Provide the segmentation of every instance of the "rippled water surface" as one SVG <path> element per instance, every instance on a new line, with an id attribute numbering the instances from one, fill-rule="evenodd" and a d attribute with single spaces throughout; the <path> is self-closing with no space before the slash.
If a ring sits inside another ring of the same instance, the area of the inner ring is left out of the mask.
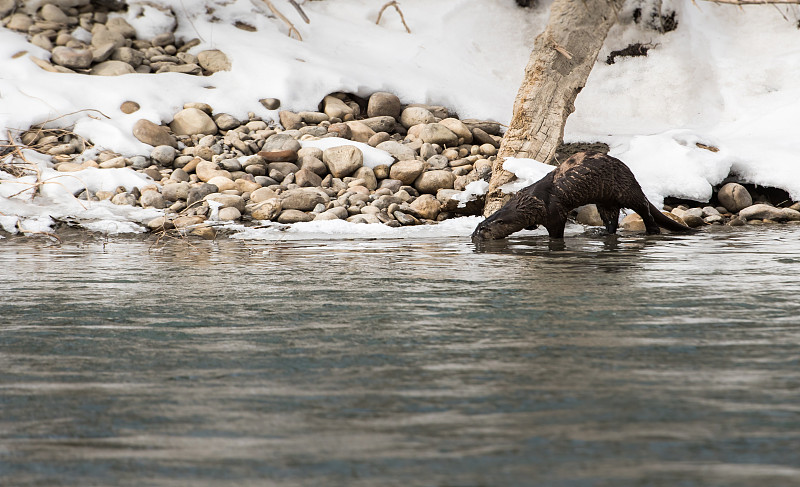
<path id="1" fill-rule="evenodd" d="M 690 236 L 571 236 L 558 245 L 541 236 L 522 237 L 478 250 L 464 237 L 407 239 L 252 242 L 229 240 L 155 243 L 144 239 L 74 237 L 58 246 L 34 239 L 0 239 L 0 484 L 12 486 L 102 485 L 153 486 L 267 485 L 286 486 L 800 486 L 800 226 L 777 226 L 735 231 L 721 229 Z"/>

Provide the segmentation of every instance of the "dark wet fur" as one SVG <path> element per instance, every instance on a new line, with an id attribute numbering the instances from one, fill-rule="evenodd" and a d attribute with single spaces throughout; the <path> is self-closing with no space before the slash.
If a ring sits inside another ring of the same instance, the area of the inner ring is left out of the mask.
<path id="1" fill-rule="evenodd" d="M 662 227 L 672 231 L 687 232 L 692 229 L 673 220 L 664 215 L 648 201 L 630 169 L 616 158 L 598 152 L 581 152 L 572 156 L 540 180 L 518 192 L 499 210 L 479 224 L 472 235 L 472 240 L 501 239 L 520 230 L 540 225 L 546 228 L 551 238 L 562 238 L 568 214 L 575 208 L 594 202 L 608 232 L 613 235 L 618 228 L 619 213 L 622 208 L 630 208 L 642 217 L 648 234 L 659 234 Z"/>

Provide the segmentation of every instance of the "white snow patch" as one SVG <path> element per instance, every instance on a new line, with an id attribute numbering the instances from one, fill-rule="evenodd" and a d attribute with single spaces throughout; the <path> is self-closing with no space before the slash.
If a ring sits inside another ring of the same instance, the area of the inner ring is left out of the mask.
<path id="1" fill-rule="evenodd" d="M 450 198 L 459 201 L 458 208 L 464 208 L 468 202 L 476 200 L 478 196 L 485 195 L 489 186 L 488 182 L 481 180 L 475 181 L 468 184 L 462 192 L 454 195 Z"/>

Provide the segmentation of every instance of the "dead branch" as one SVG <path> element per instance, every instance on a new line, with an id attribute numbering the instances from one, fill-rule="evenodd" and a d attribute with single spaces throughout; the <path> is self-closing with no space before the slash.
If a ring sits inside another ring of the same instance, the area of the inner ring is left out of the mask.
<path id="1" fill-rule="evenodd" d="M 290 38 L 293 31 L 301 42 L 302 41 L 302 37 L 299 32 L 289 19 L 284 16 L 272 3 L 270 0 L 262 0 L 267 6 L 273 14 L 284 22 L 289 28 L 289 32 L 288 34 Z"/>
<path id="2" fill-rule="evenodd" d="M 288 0 L 298 13 L 305 22 L 305 23 L 310 24 L 310 20 L 305 13 L 300 5 L 294 0 Z"/>
<path id="3" fill-rule="evenodd" d="M 18 231 L 24 235 L 40 235 L 48 237 L 56 241 L 60 245 L 62 244 L 62 240 L 58 236 L 51 232 L 39 231 L 27 230 L 23 228 L 20 224 L 19 219 L 16 224 Z"/>
<path id="4" fill-rule="evenodd" d="M 409 35 L 411 32 L 404 18 L 404 16 L 396 0 L 393 0 L 386 3 L 380 10 L 376 21 L 376 25 L 379 25 L 383 13 L 388 7 L 393 6 L 399 15 L 402 23 Z"/>

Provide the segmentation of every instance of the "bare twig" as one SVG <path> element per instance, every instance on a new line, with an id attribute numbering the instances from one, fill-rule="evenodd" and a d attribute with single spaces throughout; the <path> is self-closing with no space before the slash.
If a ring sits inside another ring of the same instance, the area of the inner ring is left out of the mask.
<path id="1" fill-rule="evenodd" d="M 551 35 L 548 39 L 554 49 L 565 57 L 569 60 L 572 60 L 573 56 L 569 51 L 558 43 L 556 41 Z"/>
<path id="2" fill-rule="evenodd" d="M 400 17 L 401 21 L 407 32 L 410 34 L 411 32 L 404 18 L 404 16 L 396 0 L 392 0 L 383 5 L 383 6 L 380 10 L 376 21 L 376 25 L 379 25 L 383 12 L 390 6 L 394 7 Z"/>
<path id="3" fill-rule="evenodd" d="M 288 0 L 290 3 L 296 10 L 301 17 L 305 22 L 305 23 L 310 24 L 310 20 L 305 13 L 300 5 L 294 0 Z"/>
<path id="4" fill-rule="evenodd" d="M 10 131 L 8 131 L 9 145 L 12 149 L 17 158 L 23 161 L 23 171 L 26 169 L 32 172 L 35 177 L 35 181 L 31 182 L 14 180 L 0 180 L 0 184 L 5 183 L 13 183 L 27 185 L 30 187 L 21 190 L 7 198 L 13 198 L 27 191 L 31 191 L 31 199 L 33 199 L 39 192 L 44 184 L 56 184 L 64 188 L 67 192 L 71 194 L 68 188 L 61 183 L 53 180 L 64 177 L 71 177 L 81 182 L 88 194 L 88 188 L 84 182 L 76 176 L 68 174 L 59 175 L 47 180 L 43 180 L 42 171 L 38 165 L 27 160 L 20 147 L 14 144 Z M 85 209 L 88 209 L 76 197 L 76 201 Z M 24 175 L 24 173 L 16 176 Z"/>
<path id="5" fill-rule="evenodd" d="M 41 235 L 46 236 L 53 239 L 60 245 L 62 244 L 62 240 L 58 236 L 54 234 L 49 232 L 39 231 L 26 230 L 21 227 L 19 220 L 18 220 L 16 225 L 19 232 L 25 234 L 37 235 Z"/>
<path id="6" fill-rule="evenodd" d="M 273 13 L 277 17 L 287 24 L 289 28 L 289 34 L 290 38 L 293 31 L 301 42 L 302 41 L 302 37 L 299 32 L 293 24 L 274 6 L 270 0 L 262 0 Z"/>
<path id="7" fill-rule="evenodd" d="M 111 118 L 99 110 L 95 109 L 80 109 L 82 110 L 77 110 L 73 112 L 67 113 L 51 119 L 45 121 L 38 125 L 42 126 L 46 124 L 60 119 L 61 118 L 83 112 L 96 112 L 98 113 L 107 119 Z"/>

